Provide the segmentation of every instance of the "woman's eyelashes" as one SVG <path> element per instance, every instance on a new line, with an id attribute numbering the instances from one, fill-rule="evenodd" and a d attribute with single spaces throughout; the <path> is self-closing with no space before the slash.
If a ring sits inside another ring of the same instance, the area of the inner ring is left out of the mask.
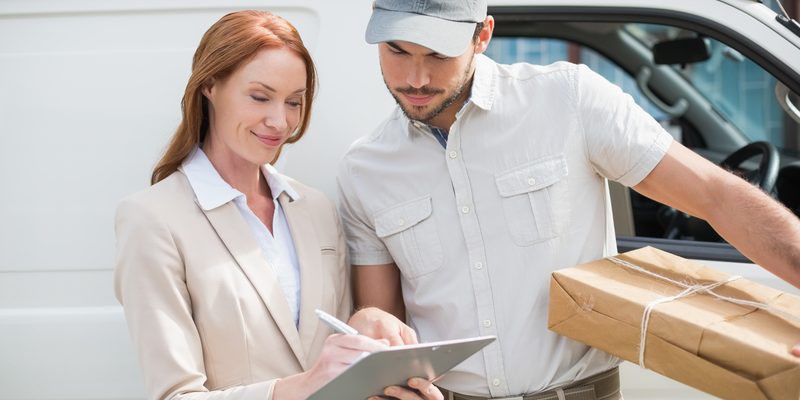
<path id="1" fill-rule="evenodd" d="M 260 95 L 251 94 L 250 96 L 252 100 L 257 101 L 255 102 L 263 103 L 271 101 L 272 100 L 268 97 Z M 287 100 L 286 103 L 290 108 L 299 108 L 303 105 L 302 100 Z"/>

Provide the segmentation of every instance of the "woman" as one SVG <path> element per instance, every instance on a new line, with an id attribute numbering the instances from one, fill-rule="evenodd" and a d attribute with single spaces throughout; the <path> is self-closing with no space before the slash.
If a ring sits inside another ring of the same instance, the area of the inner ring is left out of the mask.
<path id="1" fill-rule="evenodd" d="M 118 207 L 116 222 L 117 243 L 116 296 L 123 305 L 128 325 L 138 352 L 150 398 L 304 399 L 333 378 L 364 352 L 381 349 L 388 344 L 362 335 L 335 335 L 314 316 L 317 307 L 346 320 L 351 310 L 344 238 L 334 206 L 323 194 L 278 173 L 272 166 L 284 144 L 297 142 L 307 129 L 316 80 L 314 65 L 295 28 L 284 19 L 265 12 L 245 11 L 225 15 L 206 32 L 194 56 L 192 71 L 184 96 L 182 120 L 166 152 L 153 171 L 151 188 L 126 198 Z M 364 331 L 375 331 L 375 319 L 408 337 L 408 329 L 372 308 L 353 317 Z M 412 387 L 427 394 L 426 399 L 441 399 L 441 393 L 428 381 L 412 379 Z M 392 387 L 399 398 L 420 399 L 417 393 Z"/>

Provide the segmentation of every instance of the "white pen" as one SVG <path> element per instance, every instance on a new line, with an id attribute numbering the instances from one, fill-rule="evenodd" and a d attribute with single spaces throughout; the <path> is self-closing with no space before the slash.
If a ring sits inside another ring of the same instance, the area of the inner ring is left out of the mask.
<path id="1" fill-rule="evenodd" d="M 337 332 L 350 335 L 357 335 L 359 334 L 357 330 L 350 326 L 333 316 L 320 309 L 316 309 L 315 312 L 320 319 Z"/>

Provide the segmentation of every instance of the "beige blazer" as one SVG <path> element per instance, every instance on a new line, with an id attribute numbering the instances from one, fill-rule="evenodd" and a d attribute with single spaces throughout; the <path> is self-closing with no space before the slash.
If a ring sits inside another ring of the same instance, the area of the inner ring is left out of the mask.
<path id="1" fill-rule="evenodd" d="M 118 207 L 116 217 L 117 250 L 116 255 L 115 292 L 124 309 L 127 322 L 143 372 L 148 397 L 154 399 L 182 398 L 201 399 L 271 399 L 275 379 L 302 372 L 313 365 L 327 336 L 332 333 L 314 314 L 318 307 L 346 320 L 351 312 L 349 276 L 344 237 L 334 205 L 321 193 L 295 181 L 289 182 L 300 195 L 294 202 L 285 193 L 278 197 L 287 219 L 299 260 L 301 290 L 299 327 L 295 326 L 290 310 L 273 269 L 262 254 L 245 221 L 232 201 L 207 212 L 197 204 L 193 190 L 184 174 L 178 171 L 152 187 L 124 199 Z"/>

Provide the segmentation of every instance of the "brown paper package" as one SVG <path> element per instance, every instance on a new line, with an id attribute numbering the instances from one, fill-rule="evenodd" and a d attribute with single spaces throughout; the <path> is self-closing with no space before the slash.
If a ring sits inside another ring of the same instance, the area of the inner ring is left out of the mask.
<path id="1" fill-rule="evenodd" d="M 709 293 L 699 293 L 655 306 L 650 315 L 645 344 L 644 366 L 658 373 L 724 399 L 800 399 L 800 359 L 789 352 L 800 339 L 800 298 L 744 279 L 737 279 L 712 290 L 720 296 L 766 304 L 775 312 L 752 306 L 744 306 L 716 298 Z M 552 273 L 550 289 L 549 328 L 558 333 L 632 362 L 639 364 L 640 335 L 645 306 L 652 301 L 683 292 L 683 287 L 618 264 L 608 259 L 596 261 Z M 686 285 L 707 285 L 728 280 L 729 275 L 657 249 L 647 247 L 618 255 L 619 259 Z"/>

